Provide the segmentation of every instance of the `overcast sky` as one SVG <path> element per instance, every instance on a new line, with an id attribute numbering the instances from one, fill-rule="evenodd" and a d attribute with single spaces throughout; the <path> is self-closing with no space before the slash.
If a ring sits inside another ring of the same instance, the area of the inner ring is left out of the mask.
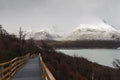
<path id="1" fill-rule="evenodd" d="M 108 23 L 115 26 L 116 28 L 120 29 L 120 0 L 0 0 L 0 24 L 2 24 L 5 29 L 10 32 L 14 32 L 16 33 L 19 29 L 20 25 L 24 30 L 30 30 L 32 29 L 37 31 L 44 27 L 44 29 L 48 28 L 53 31 L 59 33 L 57 34 L 62 34 L 67 33 L 71 31 L 78 26 L 80 25 L 78 24 L 85 24 L 96 21 L 99 19 L 103 19 L 107 21 L 107 23 Z"/>

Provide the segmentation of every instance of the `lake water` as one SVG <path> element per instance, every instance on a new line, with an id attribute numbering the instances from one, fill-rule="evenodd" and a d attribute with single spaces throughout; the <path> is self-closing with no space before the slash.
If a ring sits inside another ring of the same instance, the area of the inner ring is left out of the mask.
<path id="1" fill-rule="evenodd" d="M 99 64 L 108 66 L 113 67 L 112 62 L 116 59 L 120 59 L 120 49 L 72 49 L 74 50 L 68 49 L 61 49 L 56 51 L 59 51 L 64 52 L 66 54 L 72 56 L 78 56 L 86 58 L 90 61 L 99 63 Z"/>

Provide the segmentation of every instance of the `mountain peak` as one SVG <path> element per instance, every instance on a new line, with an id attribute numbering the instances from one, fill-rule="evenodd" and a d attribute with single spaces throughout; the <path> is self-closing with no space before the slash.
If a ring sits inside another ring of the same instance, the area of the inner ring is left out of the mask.
<path id="1" fill-rule="evenodd" d="M 69 34 L 68 35 L 66 38 L 65 36 L 65 40 L 116 40 L 120 38 L 119 34 L 120 36 L 120 33 L 115 28 L 108 24 L 104 21 L 103 21 L 99 23 L 89 24 L 81 24 L 76 28 Z"/>
<path id="2" fill-rule="evenodd" d="M 95 24 L 81 24 L 76 28 L 72 31 L 76 31 L 79 30 L 84 31 L 97 31 L 95 30 L 99 31 L 97 30 L 102 31 L 117 31 L 115 28 L 105 22 L 100 22 L 102 23 L 97 24 L 99 23 Z"/>

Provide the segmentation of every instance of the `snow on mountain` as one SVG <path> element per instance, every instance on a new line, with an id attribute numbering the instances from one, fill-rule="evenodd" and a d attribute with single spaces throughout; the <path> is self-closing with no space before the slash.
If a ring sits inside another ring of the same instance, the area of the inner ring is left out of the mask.
<path id="1" fill-rule="evenodd" d="M 33 37 L 35 40 L 51 40 L 52 38 L 52 37 L 48 32 L 42 31 L 40 32 L 36 32 Z"/>
<path id="2" fill-rule="evenodd" d="M 120 35 L 119 31 L 114 28 L 110 25 L 106 24 L 108 23 L 103 22 L 99 24 L 80 24 L 80 26 L 75 29 L 63 39 L 66 40 L 116 40 L 120 39 Z"/>
<path id="3" fill-rule="evenodd" d="M 104 21 L 100 21 L 102 22 L 94 23 L 94 22 L 91 24 L 81 24 L 70 33 L 69 34 L 65 36 L 65 35 L 62 37 L 56 34 L 56 33 L 46 29 L 42 29 L 38 31 L 38 30 L 33 31 L 33 30 L 26 31 L 30 34 L 27 34 L 27 38 L 30 39 L 28 38 L 32 38 L 36 40 L 60 40 L 58 41 L 63 40 L 120 40 L 120 30 L 115 29 L 114 27 L 108 24 Z"/>
<path id="4" fill-rule="evenodd" d="M 38 32 L 36 32 L 32 35 L 33 39 L 38 40 L 55 40 L 60 37 L 59 35 L 51 33 L 47 31 L 43 30 L 42 30 Z"/>

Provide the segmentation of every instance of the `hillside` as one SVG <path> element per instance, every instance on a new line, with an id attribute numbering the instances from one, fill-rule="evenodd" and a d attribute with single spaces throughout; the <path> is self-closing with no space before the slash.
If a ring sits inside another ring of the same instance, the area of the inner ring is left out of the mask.
<path id="1" fill-rule="evenodd" d="M 69 56 L 59 52 L 48 52 L 46 53 L 42 53 L 42 55 L 43 59 L 47 66 L 50 70 L 56 79 L 57 80 L 119 80 L 120 78 L 120 72 L 119 70 L 104 66 L 100 65 L 96 63 L 93 63 L 84 58 L 80 57 L 75 57 Z"/>
<path id="2" fill-rule="evenodd" d="M 44 40 L 47 44 L 54 47 L 55 48 L 59 48 L 57 49 L 61 48 L 65 49 L 64 48 L 72 49 L 70 48 L 81 48 L 79 49 L 86 48 L 116 48 L 120 47 L 120 41 L 110 40 L 87 40 L 73 41 L 69 40 L 71 41 L 58 41 L 48 40 Z M 41 40 L 35 40 L 35 42 L 38 46 L 39 44 L 40 46 Z"/>

